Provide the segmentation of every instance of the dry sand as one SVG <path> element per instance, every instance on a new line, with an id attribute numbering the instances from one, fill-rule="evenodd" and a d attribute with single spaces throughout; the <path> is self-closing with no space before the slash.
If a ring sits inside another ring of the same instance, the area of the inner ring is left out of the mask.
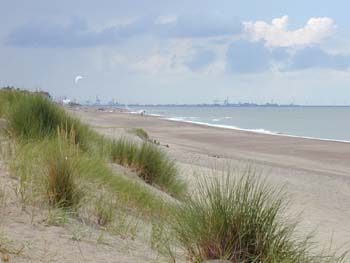
<path id="1" fill-rule="evenodd" d="M 90 125 L 99 132 L 112 137 L 128 136 L 131 128 L 142 128 L 147 131 L 151 138 L 161 142 L 164 150 L 177 162 L 183 177 L 193 186 L 194 172 L 203 176 L 216 176 L 212 172 L 213 167 L 241 166 L 249 165 L 261 172 L 263 176 L 268 176 L 269 183 L 277 187 L 285 186 L 285 192 L 293 200 L 288 212 L 297 215 L 302 212 L 299 218 L 301 222 L 300 232 L 305 235 L 316 229 L 317 233 L 316 239 L 323 245 L 328 245 L 331 239 L 334 247 L 343 250 L 350 248 L 350 143 L 343 143 L 267 135 L 163 120 L 153 117 L 144 117 L 118 112 L 100 112 L 93 108 L 69 109 L 72 114 L 77 116 Z M 32 207 L 22 210 L 14 189 L 18 182 L 10 176 L 4 165 L 0 161 L 0 249 L 10 249 L 10 262 L 165 262 L 149 245 L 143 237 L 138 237 L 134 240 L 111 235 L 93 227 L 75 222 L 64 225 L 46 224 L 47 216 L 40 209 Z M 17 256 L 14 252 L 21 252 Z"/>
<path id="2" fill-rule="evenodd" d="M 193 172 L 202 172 L 207 175 L 212 167 L 227 164 L 243 166 L 248 164 L 267 176 L 270 183 L 278 187 L 284 186 L 292 201 L 289 212 L 293 214 L 297 214 L 301 222 L 301 233 L 307 233 L 316 230 L 318 241 L 326 245 L 331 241 L 336 248 L 350 248 L 350 143 L 335 142 L 270 135 L 234 130 L 210 127 L 193 124 L 170 121 L 148 116 L 147 117 L 117 112 L 99 112 L 93 108 L 82 108 L 72 112 L 100 132 L 112 137 L 121 135 L 131 128 L 141 128 L 148 132 L 151 138 L 160 141 L 161 145 L 170 145 L 164 148 L 178 163 L 185 178 L 191 181 L 193 177 Z"/>
<path id="3" fill-rule="evenodd" d="M 20 199 L 18 178 L 8 171 L 6 164 L 0 159 L 0 263 L 4 262 L 15 263 L 39 263 L 115 263 L 150 262 L 154 263 L 159 262 L 165 262 L 164 258 L 151 248 L 148 236 L 141 233 L 135 235 L 128 233 L 118 235 L 112 234 L 92 224 L 85 224 L 73 218 L 67 218 L 64 224 L 62 214 L 54 210 L 50 213 L 45 209 L 38 207 L 33 207 L 29 203 L 24 207 Z M 1 146 L 0 148 L 0 155 L 3 154 Z"/>

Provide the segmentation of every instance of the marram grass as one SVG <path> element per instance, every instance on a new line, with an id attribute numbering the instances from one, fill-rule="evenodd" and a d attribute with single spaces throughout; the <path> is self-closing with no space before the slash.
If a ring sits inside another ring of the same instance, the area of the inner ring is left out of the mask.
<path id="1" fill-rule="evenodd" d="M 2 105 L 0 109 L 4 116 L 9 122 L 9 129 L 12 136 L 20 140 L 42 140 L 46 138 L 57 137 L 57 128 L 59 127 L 69 131 L 74 129 L 75 131 L 74 143 L 79 145 L 80 148 L 85 151 L 89 151 L 98 154 L 102 154 L 106 143 L 103 137 L 90 129 L 87 125 L 83 124 L 77 119 L 71 117 L 63 109 L 47 98 L 37 94 L 31 94 L 27 92 L 12 90 L 14 91 L 6 91 L 0 90 L 0 101 Z"/>
<path id="2" fill-rule="evenodd" d="M 60 107 L 47 98 L 39 95 L 17 90 L 0 90 L 0 102 L 3 102 L 3 106 L 0 106 L 1 112 L 9 121 L 9 131 L 13 137 L 23 142 L 43 140 L 57 137 L 57 128 L 59 127 L 67 131 L 74 130 L 74 137 L 71 143 L 78 146 L 80 150 L 97 158 L 109 158 L 122 165 L 134 168 L 138 173 L 142 179 L 149 183 L 157 186 L 174 196 L 180 196 L 185 190 L 185 184 L 178 177 L 176 168 L 161 149 L 145 142 L 141 147 L 133 142 L 122 138 L 116 141 L 113 141 L 98 134 L 78 120 L 70 116 Z M 51 163 L 51 173 L 54 178 L 54 171 L 60 169 L 63 174 L 71 172 L 68 169 L 68 162 L 59 162 L 59 158 L 54 157 Z M 149 135 L 139 128 L 136 133 L 146 139 Z M 67 163 L 67 167 L 63 166 Z"/>
<path id="3" fill-rule="evenodd" d="M 163 223 L 168 224 L 176 245 L 184 250 L 190 262 L 201 262 L 212 259 L 225 259 L 237 263 L 308 263 L 345 262 L 343 257 L 337 257 L 326 253 L 316 254 L 310 236 L 302 239 L 296 236 L 296 224 L 288 222 L 288 218 L 284 218 L 285 198 L 280 192 L 268 186 L 249 172 L 239 176 L 229 173 L 222 177 L 197 182 L 198 192 L 186 197 L 186 185 L 179 179 L 175 163 L 165 155 L 161 148 L 145 140 L 141 145 L 124 139 L 113 141 L 98 134 L 85 125 L 70 116 L 61 108 L 46 98 L 21 91 L 0 90 L 0 117 L 8 120 L 10 133 L 17 142 L 17 149 L 13 167 L 21 179 L 20 194 L 24 203 L 36 198 L 43 198 L 45 203 L 55 207 L 74 208 L 76 212 L 83 202 L 88 202 L 89 196 L 93 196 L 96 189 L 102 188 L 117 200 L 116 204 L 109 203 L 105 200 L 95 199 L 94 212 L 100 225 L 109 225 L 114 219 L 114 209 L 125 209 L 149 216 L 156 216 Z M 113 171 L 110 164 L 110 160 L 133 169 L 148 183 L 156 186 L 176 197 L 183 197 L 181 202 L 175 204 L 166 202 L 147 187 L 129 178 L 121 176 Z M 139 131 L 139 135 L 145 138 L 145 134 Z"/>
<path id="4" fill-rule="evenodd" d="M 119 164 L 124 165 L 134 169 L 141 178 L 147 183 L 158 186 L 160 188 L 164 191 L 175 197 L 179 197 L 183 195 L 186 190 L 186 185 L 179 177 L 177 168 L 174 161 L 170 160 L 160 148 L 160 147 L 149 142 L 144 142 L 140 145 L 134 142 L 123 138 L 112 142 L 111 147 L 111 156 L 112 160 Z"/>
<path id="5" fill-rule="evenodd" d="M 82 196 L 82 192 L 78 185 L 78 181 L 80 178 L 81 169 L 79 169 L 79 149 L 75 143 L 74 145 L 75 137 L 75 132 L 73 127 L 69 132 L 62 128 L 57 128 L 57 138 L 52 140 L 52 141 L 49 145 L 46 159 L 47 173 L 46 184 L 48 201 L 53 207 L 70 208 L 76 208 L 79 204 L 80 200 Z"/>
<path id="6" fill-rule="evenodd" d="M 186 253 L 191 262 L 202 262 L 206 260 L 224 259 L 231 262 L 244 263 L 306 263 L 345 262 L 343 258 L 323 253 L 319 255 L 312 254 L 313 244 L 310 236 L 303 239 L 296 237 L 296 223 L 288 223 L 289 219 L 282 216 L 285 209 L 285 199 L 280 192 L 266 185 L 263 181 L 247 171 L 242 175 L 229 174 L 210 180 L 202 180 L 197 182 L 198 193 L 192 195 L 177 207 L 170 223 L 173 235 L 179 245 Z"/>
<path id="7" fill-rule="evenodd" d="M 144 129 L 139 128 L 135 128 L 131 130 L 134 134 L 144 141 L 149 141 L 150 139 L 150 138 L 148 134 Z"/>
<path id="8" fill-rule="evenodd" d="M 76 211 L 82 206 L 93 206 L 97 205 L 95 195 L 103 190 L 111 195 L 117 202 L 115 209 L 120 209 L 132 211 L 136 213 L 140 213 L 146 217 L 152 214 L 163 214 L 168 212 L 169 208 L 163 199 L 143 184 L 132 179 L 119 174 L 113 170 L 107 160 L 97 156 L 93 156 L 80 150 L 77 152 L 72 152 L 68 145 L 64 146 L 63 151 L 59 153 L 57 151 L 57 138 L 52 138 L 39 141 L 22 142 L 16 146 L 15 157 L 11 164 L 12 172 L 16 174 L 22 182 L 23 187 L 20 191 L 24 194 L 22 199 L 25 205 L 32 204 L 33 199 L 38 204 L 49 205 L 55 208 L 68 208 Z M 55 164 L 55 167 L 51 167 L 52 163 L 55 157 L 60 164 Z M 59 174 L 62 176 L 64 172 L 63 178 L 58 178 L 55 176 Z"/>
<path id="9" fill-rule="evenodd" d="M 10 111 L 8 117 L 11 130 L 16 137 L 27 139 L 41 139 L 46 137 L 55 136 L 58 127 L 67 123 L 67 126 L 71 124 L 69 119 L 66 115 L 64 111 L 42 96 L 36 95 L 27 95 L 15 102 Z"/>

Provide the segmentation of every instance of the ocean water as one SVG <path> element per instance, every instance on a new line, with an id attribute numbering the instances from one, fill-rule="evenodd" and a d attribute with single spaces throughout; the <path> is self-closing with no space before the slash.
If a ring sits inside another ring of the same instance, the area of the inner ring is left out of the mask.
<path id="1" fill-rule="evenodd" d="M 215 126 L 225 128 L 248 130 L 254 132 L 265 133 L 279 135 L 285 135 L 303 137 L 350 142 L 350 107 L 204 107 L 186 106 L 182 107 L 168 106 L 156 106 L 152 107 L 132 108 L 130 110 L 134 112 L 145 110 L 147 114 L 159 116 L 159 117 L 176 121 L 180 121 L 196 123 L 204 125 Z"/>

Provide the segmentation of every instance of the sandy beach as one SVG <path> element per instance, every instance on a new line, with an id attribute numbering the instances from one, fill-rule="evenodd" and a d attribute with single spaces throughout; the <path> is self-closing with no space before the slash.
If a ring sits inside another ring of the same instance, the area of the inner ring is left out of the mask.
<path id="1" fill-rule="evenodd" d="M 212 174 L 212 167 L 224 167 L 228 165 L 235 167 L 250 166 L 263 176 L 267 176 L 269 183 L 276 187 L 284 187 L 285 194 L 291 198 L 291 205 L 287 212 L 297 216 L 301 223 L 301 232 L 305 234 L 315 230 L 318 241 L 326 245 L 331 241 L 336 248 L 350 248 L 350 143 L 335 142 L 270 135 L 184 123 L 160 119 L 156 117 L 136 115 L 118 112 L 100 112 L 93 108 L 81 108 L 70 111 L 98 131 L 108 136 L 117 137 L 128 132 L 130 128 L 142 128 L 154 139 L 160 142 L 164 149 L 178 164 L 181 170 L 181 175 L 191 183 L 194 173 L 205 175 Z"/>

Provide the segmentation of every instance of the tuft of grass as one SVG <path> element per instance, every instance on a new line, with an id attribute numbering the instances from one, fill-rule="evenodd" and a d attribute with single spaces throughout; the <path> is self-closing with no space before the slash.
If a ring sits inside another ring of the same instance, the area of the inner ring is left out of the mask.
<path id="1" fill-rule="evenodd" d="M 136 170 L 137 174 L 141 178 L 147 183 L 160 187 L 163 191 L 167 192 L 175 197 L 180 197 L 186 190 L 186 185 L 178 176 L 178 171 L 174 162 L 168 158 L 162 150 L 157 146 L 148 142 L 143 142 L 141 146 L 133 142 L 123 138 L 113 142 L 111 145 L 111 159 L 115 162 L 121 165 L 126 165 Z"/>
<path id="2" fill-rule="evenodd" d="M 150 138 L 147 132 L 141 128 L 135 128 L 131 130 L 133 131 L 132 132 L 137 136 L 144 141 L 150 141 Z"/>
<path id="3" fill-rule="evenodd" d="M 198 194 L 192 195 L 183 203 L 178 206 L 170 223 L 174 236 L 179 244 L 186 252 L 191 262 L 202 262 L 208 260 L 223 259 L 237 263 L 250 262 L 279 263 L 284 262 L 313 263 L 330 262 L 342 262 L 343 258 L 311 254 L 313 244 L 310 240 L 310 236 L 300 240 L 296 235 L 296 223 L 289 223 L 283 214 L 285 203 L 280 192 L 268 186 L 248 171 L 237 177 L 229 173 L 222 178 L 216 178 L 212 180 L 203 180 L 198 182 Z"/>
<path id="4" fill-rule="evenodd" d="M 168 228 L 167 220 L 160 220 L 156 218 L 152 218 L 151 223 L 150 244 L 151 248 L 157 251 L 159 255 L 164 256 L 167 260 L 167 262 L 177 262 L 176 252 L 176 248 L 174 246 L 174 242 L 171 231 L 169 231 L 169 226 Z"/>
<path id="5" fill-rule="evenodd" d="M 114 196 L 115 200 L 117 200 L 117 209 L 126 209 L 140 213 L 141 213 L 146 217 L 154 213 L 160 215 L 168 213 L 169 208 L 162 199 L 161 197 L 156 194 L 139 182 L 114 172 L 106 160 L 97 157 L 93 157 L 87 154 L 85 154 L 80 156 L 79 166 L 81 171 L 82 181 L 87 182 L 95 188 L 101 189 L 102 187 L 107 192 Z"/>
<path id="6" fill-rule="evenodd" d="M 120 138 L 122 139 L 112 141 L 111 145 L 110 154 L 112 161 L 124 166 L 130 166 L 130 167 L 134 165 L 136 161 L 136 157 L 138 152 L 138 145 L 135 143 L 131 141 L 124 138 Z"/>
<path id="7" fill-rule="evenodd" d="M 11 130 L 16 137 L 27 139 L 40 139 L 54 135 L 55 135 L 57 127 L 66 124 L 68 125 L 69 120 L 64 111 L 47 99 L 38 95 L 27 95 L 18 100 L 14 105 L 9 113 L 9 119 Z"/>
<path id="8" fill-rule="evenodd" d="M 75 212 L 73 211 L 68 211 L 67 209 L 55 208 L 53 209 L 49 209 L 44 222 L 46 226 L 63 226 L 69 223 L 70 221 L 71 216 L 75 215 Z"/>
<path id="9" fill-rule="evenodd" d="M 58 155 L 57 158 L 51 160 L 49 164 L 48 179 L 48 195 L 49 203 L 54 206 L 67 208 L 76 206 L 79 202 L 79 195 L 76 190 L 77 187 L 75 182 L 76 170 L 72 162 L 61 155 Z"/>
<path id="10" fill-rule="evenodd" d="M 1 112 L 6 112 L 5 117 L 8 119 L 11 133 L 17 138 L 24 140 L 40 140 L 57 137 L 57 127 L 64 127 L 65 130 L 69 131 L 73 129 L 75 130 L 74 144 L 79 145 L 80 149 L 98 154 L 104 154 L 105 152 L 107 141 L 102 137 L 90 129 L 88 125 L 83 124 L 78 120 L 69 116 L 65 111 L 56 104 L 47 98 L 42 96 L 20 91 L 0 91 L 0 102 L 4 102 L 4 106 L 0 106 L 2 108 Z"/>
<path id="11" fill-rule="evenodd" d="M 144 142 L 141 147 L 137 155 L 136 164 L 136 168 L 138 171 L 140 177 L 144 179 L 148 183 L 153 184 L 159 186 L 163 190 L 176 197 L 180 197 L 186 190 L 185 184 L 178 176 L 178 171 L 174 161 L 170 160 L 161 149 L 157 146 L 150 143 Z"/>
<path id="12" fill-rule="evenodd" d="M 111 223 L 114 217 L 114 206 L 113 199 L 111 199 L 111 196 L 107 197 L 101 194 L 96 200 L 95 203 L 95 211 L 97 219 L 97 223 L 102 226 L 106 226 L 107 224 Z"/>
<path id="13" fill-rule="evenodd" d="M 80 212 L 82 206 L 94 207 L 94 194 L 97 189 L 103 189 L 113 197 L 118 203 L 115 209 L 126 209 L 130 211 L 137 211 L 146 217 L 152 214 L 167 214 L 169 209 L 161 197 L 156 194 L 139 182 L 119 174 L 113 170 L 108 161 L 104 157 L 79 150 L 78 146 L 70 146 L 65 143 L 60 143 L 64 146 L 61 152 L 58 151 L 58 138 L 52 138 L 38 141 L 23 142 L 17 145 L 15 149 L 14 158 L 10 164 L 11 168 L 11 172 L 19 178 L 23 178 L 23 190 L 26 203 L 32 202 L 46 206 L 48 203 L 48 198 L 53 194 L 48 194 L 49 182 L 48 184 L 50 161 L 60 158 L 65 160 L 65 156 L 69 157 L 69 162 L 75 174 L 74 179 L 74 184 L 77 188 L 77 194 L 72 196 L 80 199 L 78 207 Z M 81 193 L 79 189 L 84 189 Z"/>
<path id="14" fill-rule="evenodd" d="M 135 169 L 141 177 L 148 183 L 159 186 L 163 190 L 174 196 L 180 196 L 185 190 L 185 184 L 178 179 L 176 167 L 159 148 L 148 143 L 148 135 L 143 129 L 135 129 L 136 134 L 146 140 L 141 147 L 137 144 L 122 138 L 116 141 L 112 141 L 98 134 L 78 120 L 71 117 L 61 108 L 47 98 L 42 96 L 15 90 L 0 91 L 0 100 L 6 101 L 6 115 L 9 122 L 10 131 L 15 138 L 24 141 L 39 141 L 57 138 L 57 128 L 60 127 L 67 131 L 74 130 L 74 137 L 70 143 L 76 146 L 85 153 L 103 158 L 109 157 L 115 162 L 124 166 L 128 166 Z M 64 177 L 67 184 L 71 181 L 68 174 L 75 173 L 74 167 L 70 164 L 70 160 L 64 160 L 65 156 L 54 156 L 49 164 L 50 167 L 49 172 L 52 182 L 58 183 L 58 178 L 62 178 L 61 173 Z M 52 188 L 50 194 L 58 198 L 59 193 L 52 193 Z"/>
<path id="15" fill-rule="evenodd" d="M 124 239 L 128 239 L 129 238 L 133 240 L 136 238 L 139 228 L 139 224 L 140 222 L 138 217 L 128 215 L 127 213 L 123 212 L 116 214 L 115 219 L 108 227 L 108 231 L 112 233 L 120 236 Z"/>
<path id="16" fill-rule="evenodd" d="M 81 198 L 81 192 L 77 184 L 77 180 L 80 176 L 77 162 L 77 158 L 79 154 L 79 150 L 74 143 L 71 142 L 75 140 L 75 133 L 73 129 L 68 133 L 65 129 L 58 129 L 58 133 L 57 142 L 50 145 L 54 149 L 50 149 L 47 160 L 48 171 L 47 172 L 47 194 L 49 202 L 53 207 L 69 208 L 73 208 L 77 206 Z"/>
<path id="17" fill-rule="evenodd" d="M 7 116 L 9 112 L 12 108 L 15 103 L 16 103 L 25 96 L 26 96 L 27 92 L 24 91 L 14 90 L 3 88 L 4 89 L 0 89 L 0 118 L 2 118 L 7 117 Z"/>

